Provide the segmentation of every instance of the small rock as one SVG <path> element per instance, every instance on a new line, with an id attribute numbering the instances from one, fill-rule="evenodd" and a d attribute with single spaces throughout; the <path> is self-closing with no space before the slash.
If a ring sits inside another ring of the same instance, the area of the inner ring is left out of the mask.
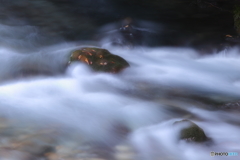
<path id="1" fill-rule="evenodd" d="M 204 129 L 202 129 L 197 125 L 191 121 L 189 120 L 184 119 L 184 120 L 174 122 L 174 125 L 182 125 L 181 127 L 180 136 L 179 134 L 179 139 L 184 140 L 188 142 L 197 142 L 199 143 L 208 141 L 209 139 L 205 134 L 203 130 Z"/>
<path id="2" fill-rule="evenodd" d="M 79 61 L 85 63 L 90 66 L 93 70 L 98 71 L 114 73 L 117 73 L 128 67 L 130 67 L 129 66 L 128 62 L 119 56 L 111 54 L 108 50 L 99 48 L 81 48 L 83 49 L 73 51 L 72 53 L 68 64 L 70 64 L 75 61 Z"/>

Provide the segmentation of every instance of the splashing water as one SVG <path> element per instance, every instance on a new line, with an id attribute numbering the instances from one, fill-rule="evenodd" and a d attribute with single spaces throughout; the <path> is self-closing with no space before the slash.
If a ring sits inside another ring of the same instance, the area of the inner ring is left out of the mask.
<path id="1" fill-rule="evenodd" d="M 196 51 L 185 48 L 158 48 L 136 47 L 132 49 L 127 49 L 119 47 L 105 46 L 109 51 L 126 59 L 132 65 L 119 74 L 95 73 L 82 64 L 74 64 L 64 71 L 71 51 L 80 46 L 67 42 L 48 47 L 39 47 L 39 51 L 26 54 L 20 53 L 15 49 L 2 45 L 0 49 L 0 79 L 1 83 L 0 90 L 0 100 L 1 116 L 8 120 L 16 127 L 32 127 L 36 129 L 49 128 L 55 128 L 61 133 L 55 134 L 61 139 L 63 135 L 72 136 L 76 143 L 91 142 L 112 147 L 123 141 L 130 143 L 135 151 L 136 159 L 149 160 L 166 159 L 193 160 L 212 159 L 209 152 L 240 152 L 240 128 L 239 107 L 234 112 L 217 109 L 218 104 L 240 99 L 240 58 L 238 49 L 232 49 L 226 56 L 219 53 L 206 56 L 199 55 Z M 175 129 L 171 127 L 174 122 L 186 118 L 191 120 L 202 128 L 208 137 L 212 139 L 214 144 L 209 146 L 198 144 L 190 144 L 176 140 L 177 134 Z M 127 137 L 117 131 L 127 127 L 129 133 Z M 226 159 L 230 157 L 218 157 L 217 159 Z M 19 41 L 27 45 L 23 40 L 17 39 Z M 15 34 L 23 34 L 15 31 Z M 232 160 L 239 157 L 231 157 Z M 10 40 L 7 36 L 5 40 Z"/>

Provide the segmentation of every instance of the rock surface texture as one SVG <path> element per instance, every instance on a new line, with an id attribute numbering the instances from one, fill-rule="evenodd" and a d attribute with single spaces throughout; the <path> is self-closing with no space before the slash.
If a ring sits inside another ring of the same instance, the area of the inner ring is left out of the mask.
<path id="1" fill-rule="evenodd" d="M 93 70 L 98 71 L 114 73 L 117 73 L 126 68 L 130 66 L 129 65 L 128 62 L 119 56 L 111 54 L 108 50 L 99 48 L 81 48 L 83 49 L 73 51 L 70 58 L 69 63 L 70 64 L 75 61 L 77 61 L 85 63 L 90 66 Z"/>

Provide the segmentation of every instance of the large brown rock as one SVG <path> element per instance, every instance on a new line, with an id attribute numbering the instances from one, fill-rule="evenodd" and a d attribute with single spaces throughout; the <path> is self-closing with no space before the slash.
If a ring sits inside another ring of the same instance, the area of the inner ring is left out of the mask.
<path id="1" fill-rule="evenodd" d="M 125 60 L 119 56 L 112 54 L 107 50 L 106 49 L 96 48 L 81 48 L 83 49 L 76 50 L 72 52 L 70 59 L 68 64 L 72 64 L 71 63 L 76 61 L 84 63 L 90 66 L 93 70 L 98 71 L 114 73 L 117 73 L 128 67 L 129 67 L 129 63 Z"/>

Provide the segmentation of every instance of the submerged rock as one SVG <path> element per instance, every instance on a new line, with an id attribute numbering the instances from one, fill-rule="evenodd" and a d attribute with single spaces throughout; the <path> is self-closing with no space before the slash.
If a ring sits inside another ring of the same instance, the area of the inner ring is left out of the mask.
<path id="1" fill-rule="evenodd" d="M 180 126 L 181 124 L 181 131 L 180 129 L 179 139 L 184 140 L 188 142 L 196 142 L 200 143 L 201 142 L 205 142 L 209 140 L 210 140 L 205 134 L 202 128 L 201 128 L 197 125 L 191 121 L 189 120 L 184 119 L 184 120 L 174 122 L 174 125 L 178 125 Z"/>
<path id="2" fill-rule="evenodd" d="M 107 50 L 106 49 L 96 48 L 81 48 L 83 49 L 73 51 L 72 53 L 68 64 L 70 64 L 73 62 L 77 61 L 82 62 L 90 66 L 93 70 L 98 71 L 114 73 L 117 73 L 128 67 L 129 67 L 129 63 L 125 60 L 119 56 L 112 54 Z"/>

